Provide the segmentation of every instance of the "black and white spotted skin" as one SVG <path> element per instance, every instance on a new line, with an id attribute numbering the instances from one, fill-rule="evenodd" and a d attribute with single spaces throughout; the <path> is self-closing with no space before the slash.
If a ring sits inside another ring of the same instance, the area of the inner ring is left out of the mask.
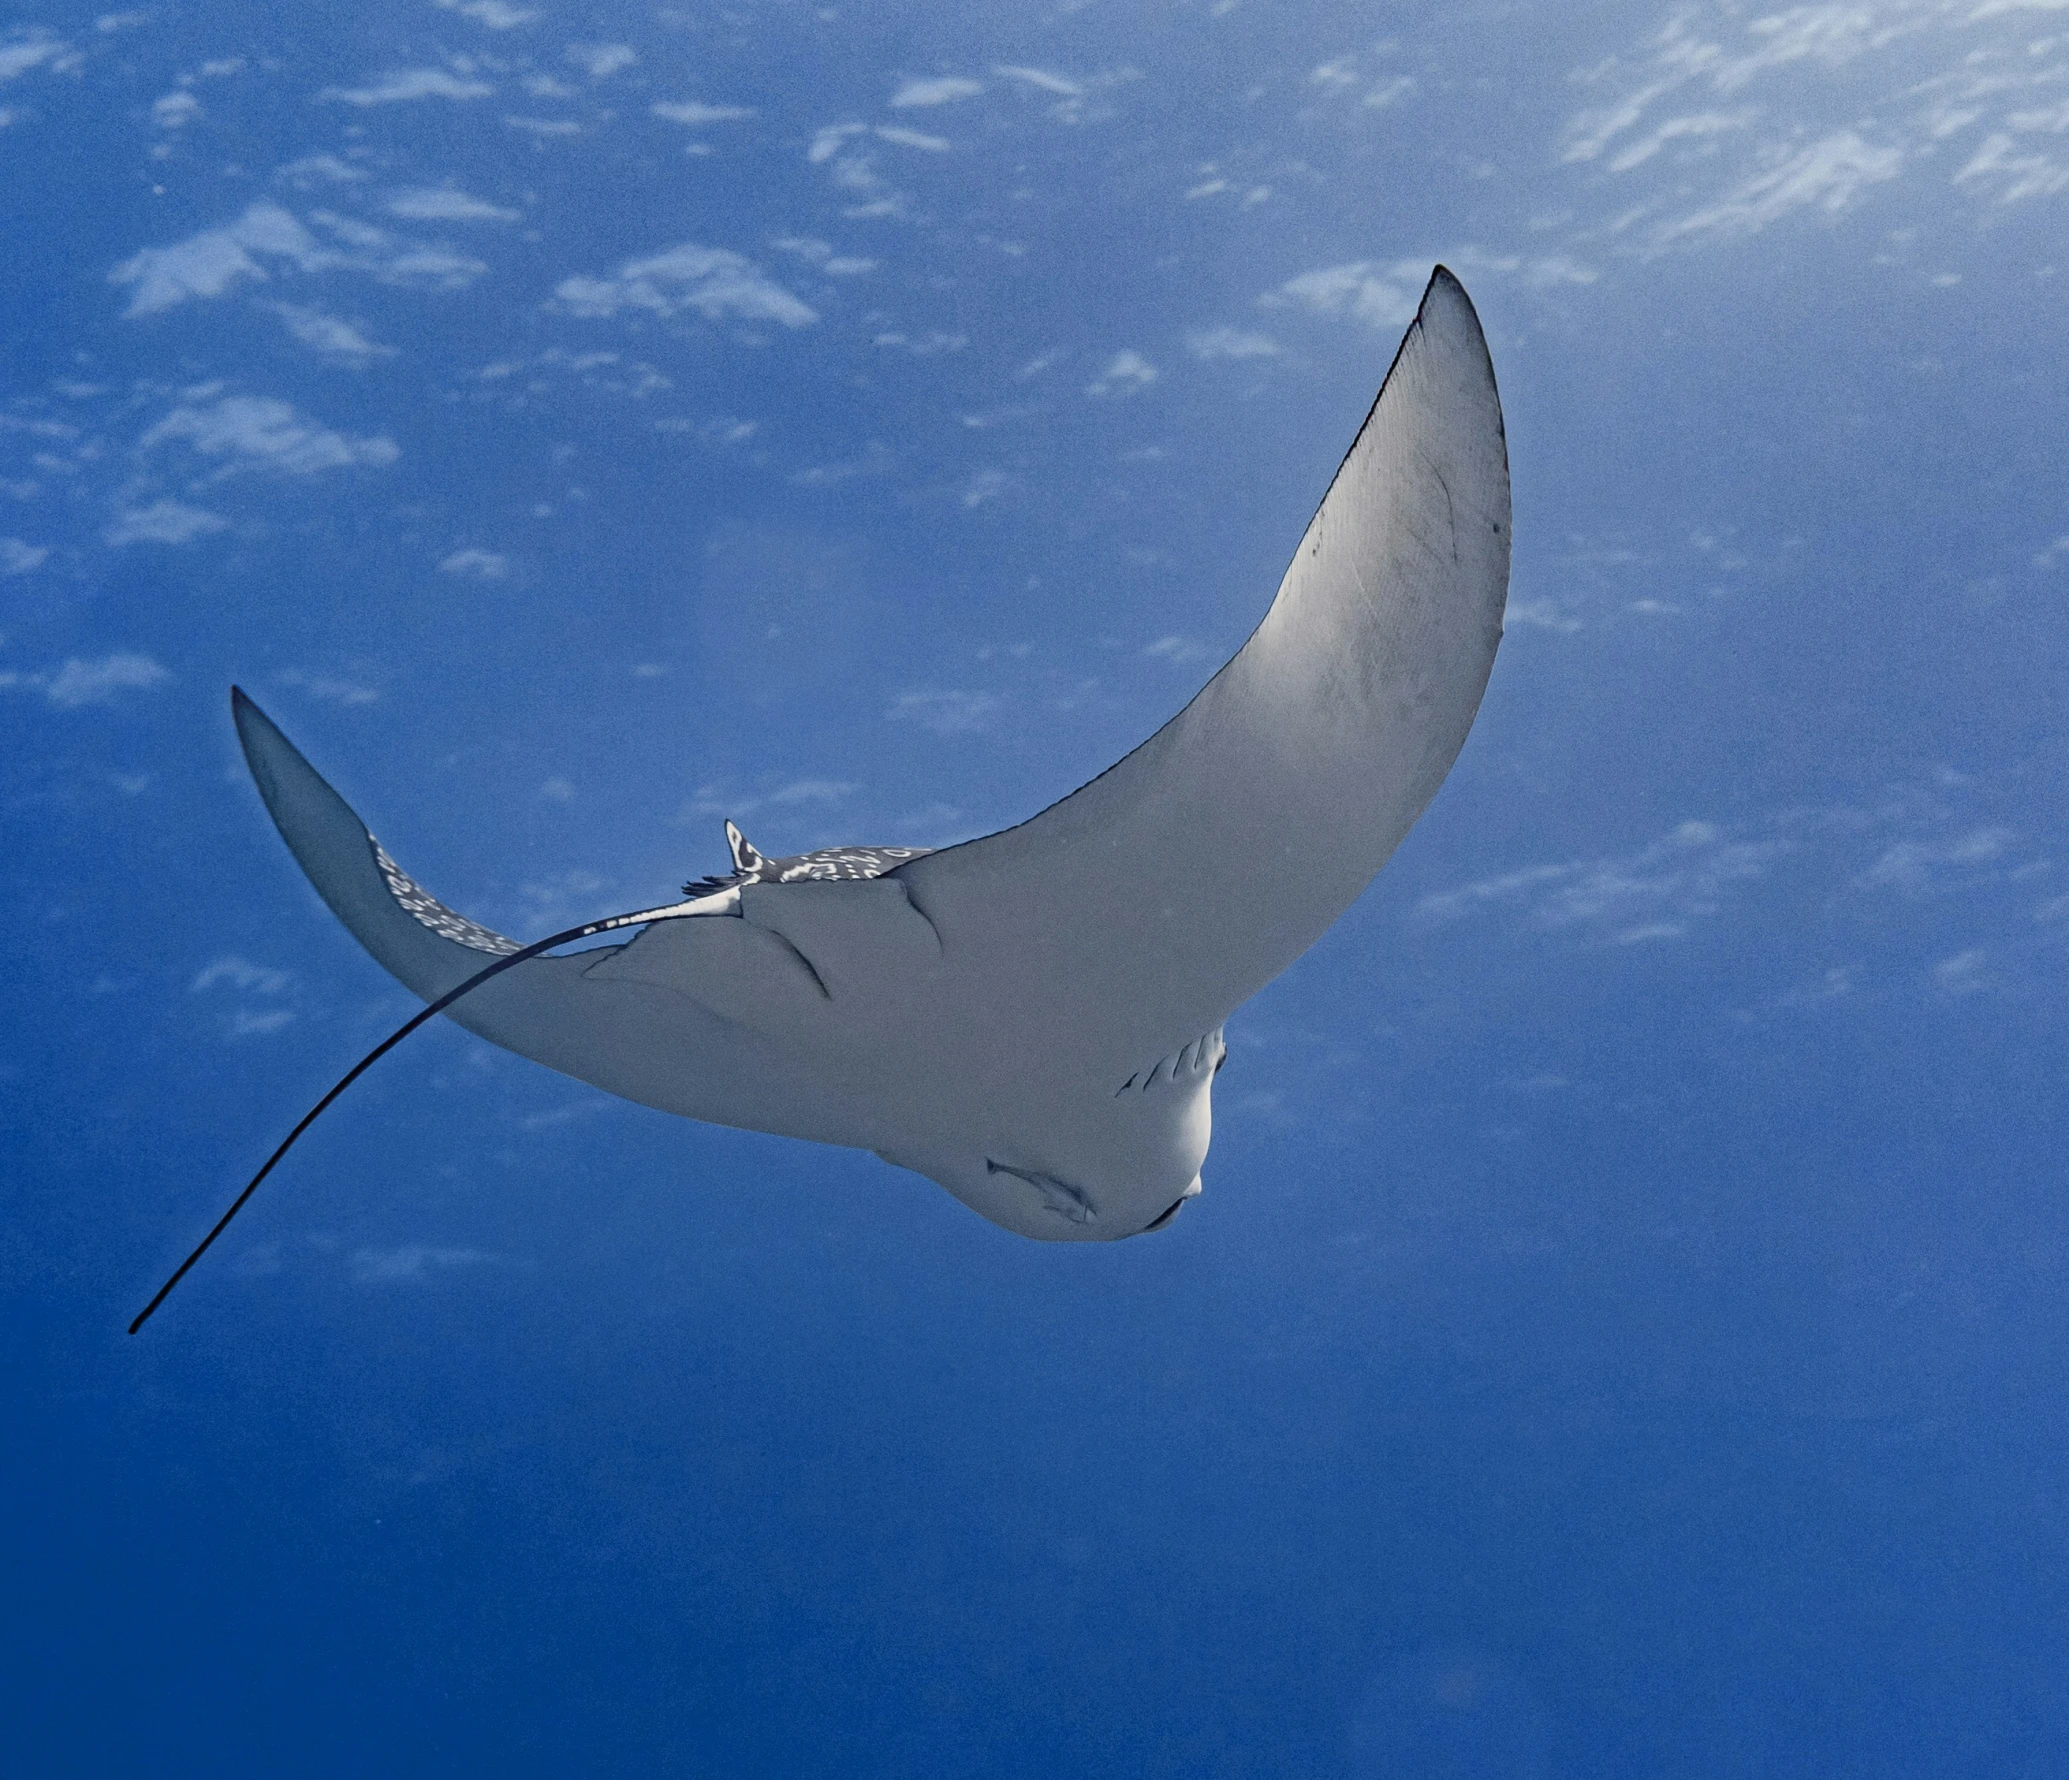
<path id="1" fill-rule="evenodd" d="M 735 868 L 731 874 L 692 881 L 682 886 L 685 897 L 698 898 L 752 885 L 873 880 L 912 860 L 926 856 L 934 849 L 881 846 L 856 846 L 825 848 L 793 856 L 769 858 L 756 849 L 733 822 L 727 821 L 725 829 Z"/>
<path id="2" fill-rule="evenodd" d="M 859 846 L 822 849 L 795 856 L 772 858 L 762 855 L 729 820 L 725 827 L 736 865 L 734 873 L 685 883 L 684 895 L 691 898 L 714 897 L 751 885 L 873 880 L 909 861 L 925 856 L 933 849 Z M 410 878 L 376 838 L 368 837 L 377 870 L 396 903 L 422 926 L 442 938 L 490 956 L 509 956 L 521 949 L 518 943 L 449 908 Z M 713 908 L 712 913 L 739 913 L 737 900 L 727 909 Z"/>
<path id="3" fill-rule="evenodd" d="M 369 835 L 374 861 L 388 889 L 399 906 L 430 931 L 457 944 L 491 955 L 509 956 L 522 949 L 518 943 L 454 911 L 416 884 L 377 841 Z"/>

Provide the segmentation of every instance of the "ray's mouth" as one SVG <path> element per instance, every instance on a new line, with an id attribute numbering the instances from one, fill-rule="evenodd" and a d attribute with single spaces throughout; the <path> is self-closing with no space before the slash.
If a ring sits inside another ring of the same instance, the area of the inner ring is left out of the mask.
<path id="1" fill-rule="evenodd" d="M 1202 1189 L 1200 1180 L 1196 1177 L 1181 1195 L 1167 1208 L 1141 1230 L 1138 1234 L 1146 1234 L 1161 1230 L 1170 1225 L 1184 1205 L 1191 1199 L 1198 1196 Z"/>

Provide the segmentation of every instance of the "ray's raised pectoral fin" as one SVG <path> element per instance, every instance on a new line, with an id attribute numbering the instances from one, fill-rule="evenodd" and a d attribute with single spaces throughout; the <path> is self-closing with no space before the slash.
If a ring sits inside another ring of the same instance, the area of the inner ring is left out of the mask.
<path id="1" fill-rule="evenodd" d="M 1055 1014 L 1048 1024 L 1125 1077 L 1178 1034 L 1207 1032 L 1297 958 L 1356 899 L 1436 792 L 1471 727 L 1500 639 L 1509 567 L 1510 488 L 1500 403 L 1482 330 L 1463 288 L 1440 266 L 1365 421 L 1298 545 L 1272 606 L 1248 641 L 1180 714 L 1108 771 L 1023 824 L 896 867 L 956 958 L 977 957 L 998 1003 Z"/>

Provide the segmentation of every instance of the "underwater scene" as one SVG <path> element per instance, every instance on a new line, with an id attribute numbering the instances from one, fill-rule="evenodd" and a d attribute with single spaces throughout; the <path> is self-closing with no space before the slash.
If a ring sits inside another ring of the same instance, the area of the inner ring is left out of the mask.
<path id="1" fill-rule="evenodd" d="M 1342 1 L 375 0 L 333 9 L 169 0 L 121 10 L 25 4 L 0 26 L 0 1318 L 7 1768 L 29 1775 L 656 1775 L 1264 1780 L 2047 1780 L 2069 1772 L 2069 477 L 2069 8 L 2060 0 L 1416 5 Z M 496 966 L 312 1123 L 140 1329 L 130 1325 L 325 1091 L 435 997 Z"/>

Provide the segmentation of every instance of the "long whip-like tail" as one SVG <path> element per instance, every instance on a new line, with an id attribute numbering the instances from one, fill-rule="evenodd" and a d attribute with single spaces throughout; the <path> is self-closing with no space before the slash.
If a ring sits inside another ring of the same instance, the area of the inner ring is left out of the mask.
<path id="1" fill-rule="evenodd" d="M 203 1239 L 170 1276 L 128 1328 L 134 1336 L 230 1224 L 263 1181 L 313 1123 L 366 1070 L 410 1034 L 463 997 L 501 973 L 564 944 L 623 928 L 669 918 L 717 913 L 722 897 L 704 896 L 685 902 L 612 916 L 552 935 L 501 957 L 433 1001 L 367 1053 L 316 1102 L 266 1160 Z"/>

